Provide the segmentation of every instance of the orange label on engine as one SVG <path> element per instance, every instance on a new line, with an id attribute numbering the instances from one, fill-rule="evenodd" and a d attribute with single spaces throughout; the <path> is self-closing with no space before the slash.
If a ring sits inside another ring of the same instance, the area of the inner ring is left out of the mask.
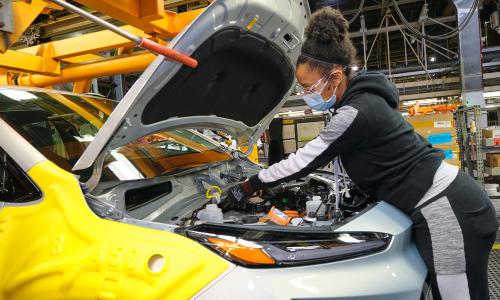
<path id="1" fill-rule="evenodd" d="M 292 218 L 277 208 L 273 206 L 269 212 L 268 214 L 268 218 L 275 223 L 281 225 L 286 225 L 290 222 Z"/>

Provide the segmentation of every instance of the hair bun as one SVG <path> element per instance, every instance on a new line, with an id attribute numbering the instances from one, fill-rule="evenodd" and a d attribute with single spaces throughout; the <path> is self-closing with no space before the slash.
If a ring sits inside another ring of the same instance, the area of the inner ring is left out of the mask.
<path id="1" fill-rule="evenodd" d="M 308 25 L 305 30 L 306 39 L 311 39 L 323 44 L 339 43 L 342 42 L 348 33 L 349 24 L 348 23 L 339 11 L 329 7 L 325 7 L 313 14 Z"/>

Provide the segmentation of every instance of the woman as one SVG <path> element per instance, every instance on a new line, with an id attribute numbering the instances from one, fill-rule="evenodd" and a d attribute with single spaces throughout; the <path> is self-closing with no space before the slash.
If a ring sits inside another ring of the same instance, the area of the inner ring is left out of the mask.
<path id="1" fill-rule="evenodd" d="M 324 8 L 314 13 L 305 32 L 306 39 L 297 63 L 296 77 L 304 93 L 304 99 L 313 109 L 334 111 L 331 119 L 316 139 L 312 140 L 287 159 L 275 164 L 232 189 L 223 203 L 223 207 L 238 207 L 255 191 L 284 182 L 300 178 L 325 165 L 338 155 L 350 178 L 364 192 L 390 203 L 409 215 L 414 222 L 414 228 L 416 244 L 429 270 L 433 283 L 434 299 L 488 299 L 487 264 L 489 253 L 495 238 L 498 225 L 494 209 L 483 189 L 469 176 L 443 161 L 443 154 L 415 132 L 396 109 L 399 103 L 399 96 L 396 88 L 384 75 L 375 73 L 363 73 L 353 76 L 350 71 L 356 56 L 355 50 L 348 36 L 348 23 L 338 11 L 331 8 Z"/>

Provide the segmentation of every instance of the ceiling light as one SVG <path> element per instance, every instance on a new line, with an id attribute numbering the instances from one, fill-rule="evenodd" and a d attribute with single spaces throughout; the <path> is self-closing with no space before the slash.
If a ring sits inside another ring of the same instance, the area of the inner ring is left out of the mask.
<path id="1" fill-rule="evenodd" d="M 359 70 L 359 67 L 356 65 L 354 65 L 350 68 L 353 69 L 351 70 L 355 72 Z"/>
<path id="2" fill-rule="evenodd" d="M 436 60 L 437 59 L 433 56 L 430 57 L 430 62 L 435 62 Z"/>

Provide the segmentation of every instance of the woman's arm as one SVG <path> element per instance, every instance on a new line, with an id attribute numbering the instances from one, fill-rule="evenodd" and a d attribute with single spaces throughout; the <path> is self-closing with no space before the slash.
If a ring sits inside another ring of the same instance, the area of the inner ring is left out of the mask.
<path id="1" fill-rule="evenodd" d="M 260 171 L 259 174 L 250 178 L 249 183 L 254 191 L 267 187 L 273 186 L 283 182 L 289 181 L 301 178 L 330 162 L 335 157 L 359 145 L 367 135 L 367 131 L 369 130 L 365 116 L 357 109 L 351 106 L 343 106 L 337 110 L 335 114 L 325 128 L 321 130 L 319 136 L 306 144 L 303 148 L 299 149 L 296 153 L 266 169 Z"/>

